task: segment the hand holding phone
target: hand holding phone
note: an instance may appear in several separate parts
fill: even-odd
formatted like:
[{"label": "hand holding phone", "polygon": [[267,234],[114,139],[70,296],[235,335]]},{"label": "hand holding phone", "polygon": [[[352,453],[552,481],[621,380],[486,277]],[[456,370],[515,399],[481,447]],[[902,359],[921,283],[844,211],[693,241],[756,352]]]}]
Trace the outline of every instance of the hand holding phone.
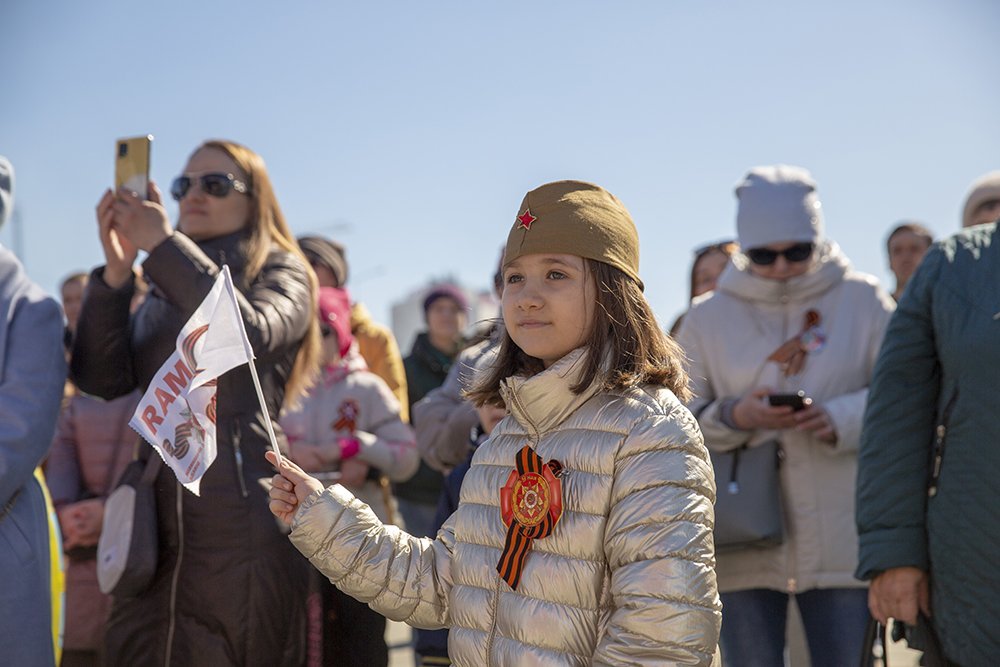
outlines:
[{"label": "hand holding phone", "polygon": [[743,430],[756,430],[760,429],[777,430],[792,428],[798,423],[794,412],[787,406],[773,406],[768,402],[774,391],[773,388],[763,386],[754,388],[738,399],[731,409],[731,419],[736,427]]},{"label": "hand holding phone", "polygon": [[804,409],[812,404],[812,400],[806,397],[804,390],[795,393],[771,394],[768,395],[768,402],[772,407],[787,406],[792,407],[793,411],[797,412]]}]

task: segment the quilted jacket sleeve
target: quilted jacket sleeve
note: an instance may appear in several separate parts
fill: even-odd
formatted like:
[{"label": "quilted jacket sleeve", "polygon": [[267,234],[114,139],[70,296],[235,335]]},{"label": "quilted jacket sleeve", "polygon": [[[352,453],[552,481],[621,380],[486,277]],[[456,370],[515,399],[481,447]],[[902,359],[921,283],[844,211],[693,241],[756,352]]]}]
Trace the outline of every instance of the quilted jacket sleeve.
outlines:
[{"label": "quilted jacket sleeve", "polygon": [[710,665],[716,652],[721,622],[721,606],[717,592],[713,535],[715,490],[713,474],[695,419],[677,403],[668,414],[653,414],[634,425],[618,454],[605,540],[605,552],[611,572],[612,613],[592,661],[596,665]]},{"label": "quilted jacket sleeve", "polygon": [[928,452],[940,392],[941,376],[933,322],[933,294],[940,275],[943,257],[940,248],[934,246],[927,254],[908,286],[890,323],[875,369],[860,444],[856,493],[856,515],[859,538],[859,563],[856,576],[865,580],[888,568],[901,566],[928,567],[925,519],[929,459]]},{"label": "quilted jacket sleeve", "polygon": [[326,576],[342,591],[369,605],[374,610],[390,619],[404,622],[417,627],[432,629],[448,626],[448,596],[452,584],[450,566],[454,545],[452,519],[447,520],[435,540],[412,537],[395,526],[384,525],[368,507],[340,485],[334,485],[309,497],[297,512],[290,536],[292,543]]},{"label": "quilted jacket sleeve", "polygon": [[108,400],[124,395],[135,389],[139,383],[134,366],[130,341],[130,322],[129,305],[135,290],[134,275],[122,287],[115,289],[108,286],[103,279],[104,267],[98,267],[91,274],[73,342],[70,366],[71,376],[75,384],[86,393]]}]

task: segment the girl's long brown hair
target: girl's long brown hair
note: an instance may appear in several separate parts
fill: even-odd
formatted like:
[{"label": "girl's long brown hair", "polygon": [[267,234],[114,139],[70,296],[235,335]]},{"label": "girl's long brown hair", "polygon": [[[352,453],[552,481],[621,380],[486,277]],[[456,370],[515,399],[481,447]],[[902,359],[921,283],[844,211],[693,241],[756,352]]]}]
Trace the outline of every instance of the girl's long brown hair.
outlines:
[{"label": "girl's long brown hair", "polygon": [[228,140],[210,140],[205,142],[195,151],[207,148],[222,151],[232,159],[247,177],[248,195],[251,201],[251,208],[247,225],[247,265],[245,271],[245,280],[249,284],[260,274],[274,245],[300,259],[308,277],[312,301],[309,307],[309,323],[286,386],[284,406],[294,406],[312,384],[319,367],[321,340],[315,306],[318,290],[317,278],[291,232],[280,208],[262,157],[247,147]]},{"label": "girl's long brown hair", "polygon": [[[660,329],[655,317],[638,284],[618,269],[597,260],[585,259],[588,272],[595,281],[597,292],[593,328],[586,344],[586,366],[578,383],[571,388],[577,394],[582,393],[600,376],[604,390],[627,389],[644,384],[660,385],[670,389],[683,403],[690,399],[687,374],[684,368],[682,349]],[[487,403],[501,405],[500,385],[505,378],[516,375],[533,375],[543,370],[542,360],[526,355],[503,330],[497,359],[466,395],[477,407]],[[604,367],[606,350],[610,351],[610,366]]]}]

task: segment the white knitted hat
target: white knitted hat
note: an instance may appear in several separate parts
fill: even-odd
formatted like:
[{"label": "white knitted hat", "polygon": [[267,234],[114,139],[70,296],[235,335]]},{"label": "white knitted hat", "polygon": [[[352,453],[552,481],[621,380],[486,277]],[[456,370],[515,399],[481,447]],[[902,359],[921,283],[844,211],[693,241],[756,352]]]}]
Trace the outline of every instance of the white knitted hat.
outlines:
[{"label": "white knitted hat", "polygon": [[785,165],[753,167],[735,189],[738,200],[737,223],[737,232],[740,245],[744,250],[782,242],[816,242],[823,237],[823,219],[820,202],[816,194],[816,185],[808,171],[804,168]]}]

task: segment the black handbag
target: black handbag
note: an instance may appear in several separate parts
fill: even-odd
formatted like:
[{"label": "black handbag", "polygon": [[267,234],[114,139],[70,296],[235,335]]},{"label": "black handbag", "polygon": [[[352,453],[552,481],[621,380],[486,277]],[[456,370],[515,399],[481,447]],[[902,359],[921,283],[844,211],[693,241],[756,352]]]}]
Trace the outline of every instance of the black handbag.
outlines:
[{"label": "black handbag", "polygon": [[[907,625],[898,620],[893,619],[892,641],[897,642],[905,639],[909,648],[924,652],[919,662],[922,667],[952,667],[953,663],[949,662],[945,657],[938,638],[928,618],[921,612],[916,626]],[[889,667],[886,627],[871,616],[866,629],[860,662],[860,667],[874,667],[878,665]]]},{"label": "black handbag", "polygon": [[157,453],[151,451],[148,460],[133,460],[124,470],[115,489],[105,503],[103,529],[98,543],[97,570],[100,591],[116,596],[133,597],[145,591],[152,582],[158,561],[157,510],[154,489],[154,483],[162,461]]},{"label": "black handbag", "polygon": [[780,444],[773,440],[751,447],[745,445],[726,452],[710,452],[715,475],[717,494],[715,509],[715,545],[717,551],[754,547],[763,548],[780,545],[784,539],[782,500],[779,472],[780,460]]}]

